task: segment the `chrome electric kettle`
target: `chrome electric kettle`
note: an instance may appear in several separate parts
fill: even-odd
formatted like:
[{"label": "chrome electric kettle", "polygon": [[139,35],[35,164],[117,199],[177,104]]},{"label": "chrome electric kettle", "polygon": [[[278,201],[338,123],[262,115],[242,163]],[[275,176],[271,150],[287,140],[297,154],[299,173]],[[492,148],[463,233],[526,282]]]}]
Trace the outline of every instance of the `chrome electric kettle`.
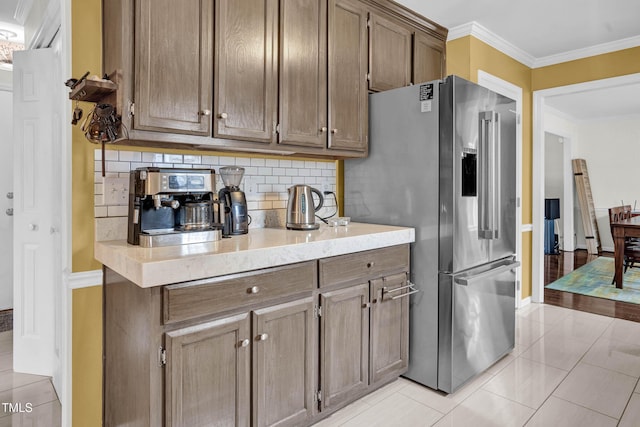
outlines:
[{"label": "chrome electric kettle", "polygon": [[[323,205],[324,199],[322,193],[316,189],[306,185],[294,185],[288,189],[287,220],[286,226],[288,229],[303,230],[309,230],[318,229],[320,225],[315,223],[315,214]],[[312,193],[315,193],[319,199],[319,204],[315,206]]]}]

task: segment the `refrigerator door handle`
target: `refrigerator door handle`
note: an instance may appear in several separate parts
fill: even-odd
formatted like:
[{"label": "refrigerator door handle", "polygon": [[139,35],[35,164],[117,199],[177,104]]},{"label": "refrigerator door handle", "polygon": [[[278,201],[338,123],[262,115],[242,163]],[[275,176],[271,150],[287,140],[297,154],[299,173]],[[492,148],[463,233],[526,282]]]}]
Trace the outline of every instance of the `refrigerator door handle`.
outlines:
[{"label": "refrigerator door handle", "polygon": [[512,270],[520,266],[520,261],[514,261],[514,262],[492,269],[483,272],[472,276],[462,277],[456,277],[454,280],[455,283],[460,285],[467,286],[472,285],[477,282],[485,279],[492,276],[497,275],[509,270]]},{"label": "refrigerator door handle", "polygon": [[480,169],[478,221],[478,238],[492,240],[498,238],[500,218],[500,188],[495,188],[500,185],[499,166],[500,162],[499,155],[500,135],[499,114],[494,111],[484,111],[479,114],[479,145]]}]

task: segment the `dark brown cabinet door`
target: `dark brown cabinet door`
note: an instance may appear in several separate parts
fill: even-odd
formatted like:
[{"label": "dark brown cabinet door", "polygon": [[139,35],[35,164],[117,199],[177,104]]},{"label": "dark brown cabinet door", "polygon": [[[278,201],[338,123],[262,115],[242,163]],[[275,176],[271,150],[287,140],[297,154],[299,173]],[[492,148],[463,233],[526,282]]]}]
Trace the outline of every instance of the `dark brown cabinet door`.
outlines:
[{"label": "dark brown cabinet door", "polygon": [[174,427],[191,427],[219,425],[230,426],[248,426],[250,422],[250,362],[251,352],[248,313],[170,332],[165,334],[167,360],[165,386],[166,425]]},{"label": "dark brown cabinet door", "polygon": [[369,333],[369,283],[321,294],[321,328],[320,351],[322,403],[322,408],[329,408],[351,399],[359,394],[368,387]]},{"label": "dark brown cabinet door", "polygon": [[279,116],[280,126],[278,143],[308,146],[322,148],[326,146],[327,136],[327,18],[326,1],[292,0],[281,0],[280,4],[279,85],[280,90],[279,103]]},{"label": "dark brown cabinet door", "polygon": [[372,384],[384,380],[396,377],[405,371],[408,367],[409,311],[409,296],[406,289],[398,289],[407,286],[406,273],[399,274],[371,281],[371,343],[370,380]]},{"label": "dark brown cabinet door", "polygon": [[188,0],[177,2],[170,0],[136,0],[135,65],[135,114],[133,125],[135,129],[207,135],[210,131],[212,56],[212,32],[213,12],[210,1]]},{"label": "dark brown cabinet door", "polygon": [[274,141],[277,106],[277,24],[278,4],[277,0],[217,0],[216,4],[215,17],[215,55],[216,59],[214,78],[214,137],[266,142]]},{"label": "dark brown cabinet door", "polygon": [[369,47],[370,51],[369,62],[369,89],[373,91],[383,91],[406,86],[411,84],[411,41],[412,35],[409,29],[391,20],[371,12],[369,16]]},{"label": "dark brown cabinet door", "polygon": [[368,121],[368,94],[366,77],[368,64],[367,35],[367,12],[364,6],[356,0],[329,0],[328,21],[329,28],[328,43],[329,131],[329,148],[362,151],[366,151],[367,147]]},{"label": "dark brown cabinet door", "polygon": [[420,32],[414,32],[413,60],[413,83],[420,83],[443,78],[445,75],[445,54],[444,52],[445,46],[444,42],[436,39]]},{"label": "dark brown cabinet door", "polygon": [[252,316],[253,346],[253,407],[252,414],[254,426],[294,426],[307,424],[315,412],[314,401],[314,392],[316,388],[317,356],[317,332],[313,311],[313,298],[308,298],[255,311]]}]

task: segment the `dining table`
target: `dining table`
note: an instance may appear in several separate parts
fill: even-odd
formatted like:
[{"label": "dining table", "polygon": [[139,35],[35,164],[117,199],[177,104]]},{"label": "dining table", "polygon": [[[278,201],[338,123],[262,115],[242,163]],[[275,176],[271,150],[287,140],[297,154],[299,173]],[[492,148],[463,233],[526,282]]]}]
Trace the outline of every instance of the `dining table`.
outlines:
[{"label": "dining table", "polygon": [[640,216],[632,216],[631,218],[625,219],[615,222],[611,222],[611,226],[614,243],[615,266],[614,281],[616,288],[623,288],[624,259],[625,245],[625,239],[629,237],[640,237]]}]

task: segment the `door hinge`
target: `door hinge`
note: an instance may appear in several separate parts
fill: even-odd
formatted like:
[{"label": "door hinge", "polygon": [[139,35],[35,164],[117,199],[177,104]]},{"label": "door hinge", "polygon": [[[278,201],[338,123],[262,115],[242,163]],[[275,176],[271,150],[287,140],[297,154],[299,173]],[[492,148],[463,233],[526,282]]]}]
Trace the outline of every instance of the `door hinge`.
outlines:
[{"label": "door hinge", "polygon": [[321,306],[320,306],[316,304],[314,306],[314,318],[316,318],[316,319],[322,316]]},{"label": "door hinge", "polygon": [[276,124],[275,129],[275,133],[278,133],[279,135],[280,131],[280,124],[278,124],[280,123]]},{"label": "door hinge", "polygon": [[516,207],[520,207],[521,201],[520,197],[517,197],[516,200]]},{"label": "door hinge", "polygon": [[158,363],[160,367],[165,366],[166,364],[166,349],[161,346],[158,350]]},{"label": "door hinge", "polygon": [[322,392],[323,391],[319,390],[314,393],[314,401],[317,401],[318,403],[322,402]]},{"label": "door hinge", "polygon": [[518,292],[521,288],[521,282],[518,280],[516,280],[516,289]]},{"label": "door hinge", "polygon": [[135,114],[135,103],[130,101],[128,107],[129,117],[133,117]]},{"label": "door hinge", "polygon": [[371,81],[371,77],[370,73],[367,73],[366,76],[365,75],[367,81]]}]

